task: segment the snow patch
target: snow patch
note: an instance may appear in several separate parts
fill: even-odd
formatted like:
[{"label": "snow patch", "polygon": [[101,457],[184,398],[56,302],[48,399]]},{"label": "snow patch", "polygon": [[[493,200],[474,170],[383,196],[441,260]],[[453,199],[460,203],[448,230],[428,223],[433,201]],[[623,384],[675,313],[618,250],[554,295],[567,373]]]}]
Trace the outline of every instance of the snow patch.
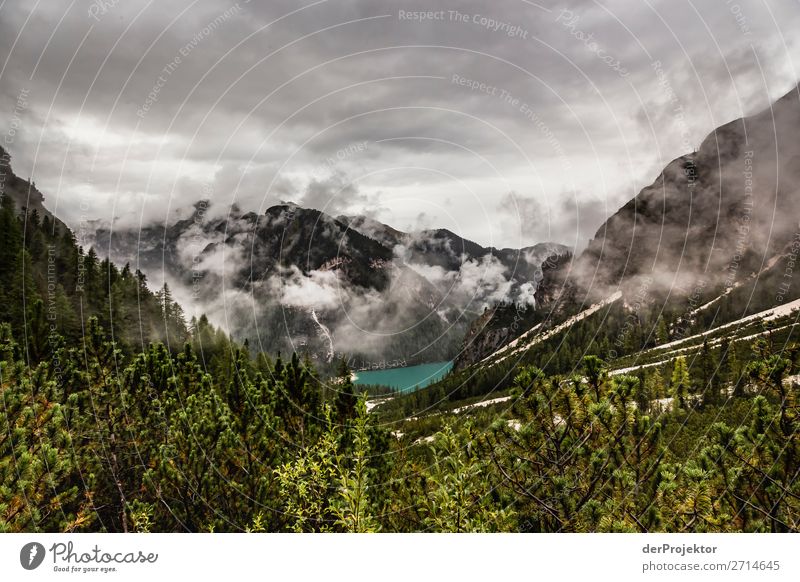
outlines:
[{"label": "snow patch", "polygon": [[507,401],[511,399],[511,396],[507,396],[488,400],[486,400],[456,408],[446,412],[457,414],[466,410],[483,407],[491,406],[491,405]]}]

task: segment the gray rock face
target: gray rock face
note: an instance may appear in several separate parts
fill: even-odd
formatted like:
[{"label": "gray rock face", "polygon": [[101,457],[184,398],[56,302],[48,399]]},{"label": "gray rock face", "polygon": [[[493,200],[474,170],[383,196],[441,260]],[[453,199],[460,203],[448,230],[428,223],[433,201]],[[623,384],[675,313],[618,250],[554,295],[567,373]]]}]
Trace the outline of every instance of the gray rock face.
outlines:
[{"label": "gray rock face", "polygon": [[[713,297],[756,276],[772,258],[785,251],[800,233],[800,86],[758,114],[727,123],[708,135],[696,152],[688,153],[670,162],[653,182],[616,212],[600,228],[580,256],[559,261],[552,269],[546,269],[536,292],[538,314],[514,315],[508,307],[497,309],[475,321],[456,366],[460,369],[473,364],[523,333],[546,317],[553,326],[577,311],[621,291],[626,301],[641,293],[688,297],[700,290]],[[516,316],[516,332],[510,326]]]}]

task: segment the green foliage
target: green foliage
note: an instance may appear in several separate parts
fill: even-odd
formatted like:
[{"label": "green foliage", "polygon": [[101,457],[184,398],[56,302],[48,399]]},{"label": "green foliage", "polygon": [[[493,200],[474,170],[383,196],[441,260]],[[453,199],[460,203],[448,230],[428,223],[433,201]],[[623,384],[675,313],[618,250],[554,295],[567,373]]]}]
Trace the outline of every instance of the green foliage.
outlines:
[{"label": "green foliage", "polygon": [[449,426],[438,434],[433,446],[433,461],[420,496],[422,519],[421,526],[425,531],[448,532],[485,532],[508,531],[513,528],[514,512],[498,503],[490,479],[487,479],[486,462],[477,455],[476,447],[467,430],[460,438]]},{"label": "green foliage", "polygon": [[330,416],[330,410],[326,408],[327,429],[319,440],[299,451],[295,459],[276,469],[275,473],[279,483],[280,498],[283,502],[282,508],[289,522],[289,530],[296,532],[327,532],[332,530],[335,514],[330,502],[333,495],[337,473],[336,458],[336,434]]},{"label": "green foliage", "polygon": [[377,425],[378,417],[367,413],[363,397],[344,415],[333,389],[326,398],[313,370],[294,355],[288,362],[252,357],[204,323],[206,353],[212,354],[214,375],[205,371],[191,341],[178,354],[157,343],[136,356],[128,356],[109,339],[97,321],[90,319],[82,347],[53,341],[54,361],[31,368],[18,358],[21,352],[8,324],[0,326],[0,525],[3,531],[296,531],[325,532],[424,531],[796,531],[800,525],[797,385],[789,381],[793,361],[772,353],[770,346],[756,346],[747,370],[747,395],[732,398],[724,408],[687,406],[688,368],[679,359],[673,368],[672,387],[681,406],[665,411],[646,406],[663,388],[658,370],[644,376],[609,376],[599,359],[585,359],[586,376],[548,376],[538,368],[521,368],[514,379],[514,406],[499,419],[500,409],[480,413],[481,430],[456,415],[442,425],[429,444],[405,447]]},{"label": "green foliage", "polygon": [[67,230],[62,231],[48,219],[41,222],[35,212],[20,216],[10,196],[3,196],[0,210],[0,321],[9,323],[15,338],[27,338],[27,345],[22,345],[31,366],[45,361],[53,355],[50,337],[54,334],[69,342],[81,342],[83,330],[91,317],[96,317],[100,326],[113,331],[114,338],[120,349],[129,354],[145,348],[150,341],[161,341],[179,351],[189,335],[181,308],[173,299],[166,284],[159,293],[153,293],[147,288],[145,275],[126,266],[121,271],[107,259],[100,260],[93,248],[87,251],[78,245],[73,234]]},{"label": "green foliage", "polygon": [[663,315],[659,315],[657,322],[656,337],[658,345],[662,345],[669,342],[669,333],[667,325]]},{"label": "green foliage", "polygon": [[356,417],[354,427],[353,452],[349,464],[339,456],[338,463],[338,476],[339,498],[334,504],[334,512],[337,517],[337,525],[341,530],[352,533],[366,533],[379,531],[380,526],[377,520],[372,514],[372,508],[370,502],[370,488],[369,460],[370,452],[368,418],[366,407],[366,402],[363,398],[358,401],[356,409]]},{"label": "green foliage", "polygon": [[663,454],[660,425],[641,413],[635,403],[639,380],[632,377],[617,377],[611,384],[602,372],[596,371],[586,384],[558,378],[541,379],[515,405],[513,413],[522,429],[501,425],[486,436],[485,449],[502,478],[502,484],[515,494],[522,529],[530,531],[640,531],[656,526],[661,519],[660,513],[653,510],[653,502],[658,494],[656,484],[661,473],[660,461]]},{"label": "green foliage", "polygon": [[324,407],[326,429],[316,442],[301,449],[294,459],[285,463],[274,471],[279,483],[279,496],[282,501],[282,511],[288,520],[288,529],[295,532],[325,532],[338,531],[354,533],[365,533],[378,531],[381,527],[373,512],[374,506],[370,499],[374,488],[369,465],[371,451],[369,423],[365,402],[362,398],[357,404],[352,437],[352,449],[348,448],[346,454],[337,453],[348,433],[333,422],[330,407]]},{"label": "green foliage", "polygon": [[[78,247],[72,234],[34,216],[21,219],[7,198],[0,211],[0,532],[65,532],[282,531],[315,532],[435,531],[460,532],[525,531],[710,531],[783,532],[800,530],[800,464],[797,369],[799,348],[769,329],[750,346],[707,338],[691,360],[679,355],[673,362],[639,369],[636,376],[608,374],[614,345],[626,353],[665,343],[674,314],[645,313],[634,322],[616,305],[574,324],[566,337],[541,342],[524,357],[541,362],[543,369],[510,361],[455,374],[429,389],[389,401],[369,415],[343,364],[338,379],[328,382],[296,353],[287,359],[251,353],[203,316],[188,323],[167,285],[151,294],[143,274],[122,269]],[[477,402],[491,386],[513,400],[464,413],[445,410],[454,400]],[[434,403],[437,413],[403,421],[398,417]],[[612,335],[627,322],[631,326],[620,343]],[[662,407],[655,400],[673,395],[674,407]],[[656,339],[642,331],[648,326],[657,328]],[[394,436],[381,424],[392,419]]]},{"label": "green foliage", "polygon": [[675,359],[674,363],[670,386],[676,407],[680,409],[685,409],[688,402],[688,396],[691,385],[691,382],[685,356],[679,356]]}]

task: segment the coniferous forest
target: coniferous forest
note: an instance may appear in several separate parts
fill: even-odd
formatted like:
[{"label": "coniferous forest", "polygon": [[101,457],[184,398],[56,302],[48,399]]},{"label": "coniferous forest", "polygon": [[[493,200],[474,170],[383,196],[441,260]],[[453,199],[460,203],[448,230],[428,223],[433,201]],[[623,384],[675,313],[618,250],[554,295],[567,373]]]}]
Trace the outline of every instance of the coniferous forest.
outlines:
[{"label": "coniferous forest", "polygon": [[[7,196],[0,211],[2,307],[0,334],[0,528],[7,532],[164,532],[285,531],[308,532],[432,531],[625,532],[785,532],[800,528],[800,462],[796,341],[760,337],[749,343],[703,349],[697,358],[678,357],[663,374],[656,366],[645,373],[609,375],[605,361],[593,354],[582,357],[571,374],[547,374],[533,365],[519,366],[508,381],[506,406],[475,408],[471,414],[432,414],[402,423],[426,390],[388,403],[370,413],[343,365],[338,379],[323,379],[306,357],[254,354],[203,318],[187,321],[165,285],[157,294],[149,291],[143,273],[119,267],[76,245],[73,233],[44,216],[19,211]],[[434,420],[432,435],[412,441],[401,433],[424,429],[425,418]],[[662,407],[660,399],[672,397],[672,406]]]},{"label": "coniferous forest", "polygon": [[[305,536],[293,533],[679,534],[800,532],[800,2],[796,0],[698,2],[387,0],[91,0],[66,2],[4,0],[0,2],[0,445],[0,534],[0,553],[14,558],[0,567],[56,575],[120,573],[119,581],[155,574],[158,555],[161,578],[242,578],[252,572],[335,580],[365,577],[491,579],[596,577],[604,569],[617,582],[652,573],[731,571],[798,578],[790,536],[604,536],[459,536],[452,546],[448,536]],[[38,535],[43,534],[282,533],[274,536],[184,536]]]}]

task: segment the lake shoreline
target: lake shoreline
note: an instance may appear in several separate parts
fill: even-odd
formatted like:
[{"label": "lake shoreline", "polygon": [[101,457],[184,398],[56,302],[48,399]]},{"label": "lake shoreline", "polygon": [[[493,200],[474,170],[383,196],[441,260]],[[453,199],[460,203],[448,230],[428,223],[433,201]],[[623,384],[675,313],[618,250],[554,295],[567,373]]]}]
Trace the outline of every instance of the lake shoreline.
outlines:
[{"label": "lake shoreline", "polygon": [[408,393],[428,386],[444,378],[450,371],[453,365],[453,361],[445,361],[421,364],[410,366],[353,372],[350,377],[354,385],[374,385],[387,386],[401,393]]}]

